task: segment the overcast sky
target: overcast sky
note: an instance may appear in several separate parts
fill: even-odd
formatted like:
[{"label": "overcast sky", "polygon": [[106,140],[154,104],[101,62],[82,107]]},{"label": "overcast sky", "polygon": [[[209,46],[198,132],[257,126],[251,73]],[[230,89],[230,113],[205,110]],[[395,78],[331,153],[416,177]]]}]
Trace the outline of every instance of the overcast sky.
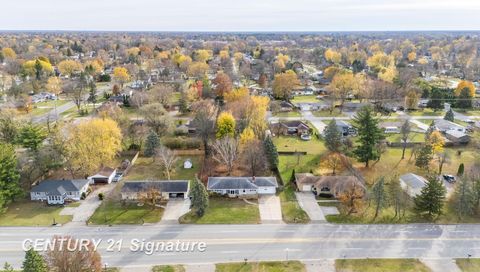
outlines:
[{"label": "overcast sky", "polygon": [[480,0],[171,0],[167,1],[163,0],[11,0],[2,2],[2,11],[0,15],[0,29],[7,30],[115,30],[138,31],[349,31],[372,30],[480,30]]}]

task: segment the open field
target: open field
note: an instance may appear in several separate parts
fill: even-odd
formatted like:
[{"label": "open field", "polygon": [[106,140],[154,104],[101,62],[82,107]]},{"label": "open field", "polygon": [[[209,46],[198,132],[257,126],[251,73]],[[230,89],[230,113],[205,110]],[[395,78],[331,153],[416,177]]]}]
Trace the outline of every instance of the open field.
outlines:
[{"label": "open field", "polygon": [[417,259],[347,259],[345,260],[336,260],[335,263],[336,272],[402,272],[427,272],[432,271]]},{"label": "open field", "polygon": [[295,152],[297,151],[302,152],[306,152],[309,154],[320,154],[325,152],[326,150],[323,140],[319,140],[314,135],[310,141],[306,141],[302,140],[299,136],[281,136],[277,137],[273,137],[272,139],[277,148],[278,152]]},{"label": "open field", "polygon": [[[191,212],[183,216],[180,220],[181,223],[212,224],[256,224],[260,222],[260,216],[258,206],[256,205],[249,204],[240,199],[232,199],[220,197],[210,197],[209,201],[209,205],[203,217],[199,218]],[[250,202],[256,203],[256,200],[250,200]]]},{"label": "open field", "polygon": [[9,205],[6,212],[0,215],[0,226],[48,226],[54,223],[64,224],[72,220],[72,215],[59,215],[59,214],[63,208],[62,206],[48,206],[46,203],[29,201],[30,200],[24,200],[22,201],[15,202]]},{"label": "open field", "polygon": [[471,259],[455,259],[456,263],[463,272],[476,272],[480,271],[480,259],[475,259],[469,258]]}]

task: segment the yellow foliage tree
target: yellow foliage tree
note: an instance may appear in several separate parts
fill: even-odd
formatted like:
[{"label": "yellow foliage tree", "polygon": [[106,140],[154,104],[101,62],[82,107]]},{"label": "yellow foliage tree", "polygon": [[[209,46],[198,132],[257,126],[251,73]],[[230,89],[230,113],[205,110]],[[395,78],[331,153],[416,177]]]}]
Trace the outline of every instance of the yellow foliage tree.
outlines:
[{"label": "yellow foliage tree", "polygon": [[193,77],[197,77],[199,78],[205,76],[209,69],[209,65],[208,64],[204,62],[196,61],[197,62],[193,62],[188,66],[187,73],[188,75]]},{"label": "yellow foliage tree", "polygon": [[330,62],[335,64],[339,64],[341,62],[342,58],[342,54],[334,50],[329,48],[329,49],[326,50],[324,56],[325,54],[325,59]]},{"label": "yellow foliage tree", "polygon": [[213,54],[211,50],[201,49],[200,50],[196,50],[194,56],[195,61],[201,62],[205,62],[211,58]]},{"label": "yellow foliage tree", "polygon": [[49,77],[47,81],[46,88],[47,90],[56,95],[57,95],[61,92],[62,86],[62,82],[60,78],[58,77]]},{"label": "yellow foliage tree", "polygon": [[16,55],[15,51],[12,48],[6,47],[2,49],[2,53],[5,58],[8,59],[15,59],[17,55]]},{"label": "yellow foliage tree", "polygon": [[238,62],[242,60],[244,55],[242,55],[244,54],[240,52],[236,52],[235,54],[234,52],[234,58],[236,62]]},{"label": "yellow foliage tree", "polygon": [[287,70],[286,72],[278,74],[276,74],[274,80],[272,88],[273,88],[273,93],[276,98],[281,98],[287,100],[289,97],[293,89],[300,84],[300,83],[295,72],[291,70]]},{"label": "yellow foliage tree", "polygon": [[37,60],[30,60],[23,63],[23,68],[26,73],[31,76],[34,75],[35,75],[35,66],[37,61],[39,62],[42,68],[42,72],[46,74],[51,74],[53,73],[53,69],[52,65],[48,62],[40,59],[35,59]]},{"label": "yellow foliage tree", "polygon": [[470,92],[471,97],[475,97],[476,88],[472,81],[468,81],[462,80],[464,81],[459,82],[455,91],[455,95],[458,96],[459,96],[462,90],[466,88],[468,88],[468,89]]},{"label": "yellow foliage tree", "polygon": [[393,56],[386,55],[384,52],[377,52],[367,60],[367,65],[376,71],[377,73],[383,69],[394,66],[394,60]]},{"label": "yellow foliage tree", "polygon": [[378,74],[378,78],[379,78],[384,81],[389,82],[393,82],[393,80],[399,75],[395,66],[391,66],[381,70]]},{"label": "yellow foliage tree", "polygon": [[223,59],[228,59],[230,57],[229,52],[228,50],[221,50],[219,53],[220,58]]},{"label": "yellow foliage tree", "polygon": [[233,91],[224,94],[224,100],[229,103],[231,102],[238,101],[245,98],[249,97],[249,92],[248,88],[244,87],[239,87],[241,88],[234,89]]},{"label": "yellow foliage tree", "polygon": [[267,127],[266,119],[267,111],[269,106],[270,100],[267,96],[251,96],[251,100],[247,107],[246,115],[246,119],[248,123],[248,127],[252,128],[252,129],[257,137],[261,138],[264,134]]},{"label": "yellow foliage tree", "polygon": [[83,176],[90,175],[100,167],[111,162],[121,149],[121,144],[122,136],[121,131],[116,122],[110,119],[101,119],[95,118],[90,120],[82,122],[70,128],[66,141],[66,164],[73,176]]},{"label": "yellow foliage tree", "polygon": [[286,65],[290,59],[288,55],[285,55],[281,53],[277,55],[276,59],[274,64],[277,69],[281,70],[285,69]]},{"label": "yellow foliage tree", "polygon": [[244,129],[240,136],[240,142],[241,146],[244,146],[248,145],[251,141],[255,139],[255,134],[252,128],[248,127]]},{"label": "yellow foliage tree", "polygon": [[415,51],[411,51],[413,52],[408,53],[407,58],[409,62],[414,62],[416,60],[417,56],[416,52]]},{"label": "yellow foliage tree", "polygon": [[58,68],[61,73],[65,75],[69,75],[70,76],[75,73],[80,72],[83,70],[83,67],[81,63],[77,61],[73,60],[65,60],[58,63]]},{"label": "yellow foliage tree", "polygon": [[130,76],[128,71],[126,68],[122,67],[115,67],[113,72],[113,76],[116,81],[121,84],[122,89],[123,87],[123,85],[130,80]]},{"label": "yellow foliage tree", "polygon": [[436,130],[431,133],[429,138],[429,142],[432,148],[433,153],[436,154],[441,153],[443,150],[445,144],[445,140],[441,133],[438,131]]},{"label": "yellow foliage tree", "polygon": [[217,121],[217,128],[216,137],[218,138],[222,138],[226,136],[228,136],[233,137],[235,133],[236,123],[236,122],[233,116],[230,112],[223,112],[218,116]]},{"label": "yellow foliage tree", "polygon": [[97,75],[103,72],[104,68],[104,64],[102,60],[98,59],[94,59],[96,60],[88,61],[85,63],[85,67],[90,67],[93,69],[93,73]]}]

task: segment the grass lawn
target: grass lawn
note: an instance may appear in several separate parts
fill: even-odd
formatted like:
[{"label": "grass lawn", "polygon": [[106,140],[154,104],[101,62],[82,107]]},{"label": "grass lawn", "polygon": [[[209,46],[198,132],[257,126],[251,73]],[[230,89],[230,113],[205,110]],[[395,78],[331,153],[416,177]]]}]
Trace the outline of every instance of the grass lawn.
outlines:
[{"label": "grass lawn", "polygon": [[185,268],[181,265],[160,265],[152,267],[152,272],[185,272]]},{"label": "grass lawn", "polygon": [[58,206],[48,206],[44,203],[25,200],[13,203],[9,205],[6,212],[0,215],[0,226],[47,226],[52,225],[54,220],[57,223],[64,224],[72,220],[72,215],[58,215],[64,207]]},{"label": "grass lawn", "polygon": [[325,152],[326,150],[323,140],[316,139],[314,135],[310,141],[305,141],[301,139],[297,136],[281,136],[279,137],[273,137],[272,139],[277,148],[279,152],[283,151],[288,152],[296,152],[294,151],[306,152],[309,154],[320,154]]},{"label": "grass lawn", "polygon": [[292,111],[288,112],[279,112],[275,114],[274,113],[274,117],[284,118],[285,117],[300,117],[303,115],[298,111]]},{"label": "grass lawn", "polygon": [[336,272],[401,272],[427,272],[432,271],[417,259],[348,259],[346,260],[336,260],[335,263]]},{"label": "grass lawn", "polygon": [[480,271],[480,259],[456,259],[456,264],[460,267],[461,271],[466,272],[476,272]]},{"label": "grass lawn", "polygon": [[336,108],[332,111],[328,110],[317,111],[313,111],[312,114],[317,117],[342,117],[346,115],[340,111],[338,108]]},{"label": "grass lawn", "polygon": [[158,208],[153,209],[148,206],[139,206],[134,203],[130,203],[122,205],[121,201],[108,200],[104,200],[100,206],[95,212],[89,220],[90,224],[100,225],[115,224],[133,224],[154,223],[159,222],[163,214],[164,209]]},{"label": "grass lawn", "polygon": [[305,96],[300,95],[299,96],[295,96],[290,102],[293,104],[294,103],[316,103],[320,101],[320,100],[316,98],[316,95],[303,95]]},{"label": "grass lawn", "polygon": [[284,262],[269,262],[249,263],[243,264],[245,263],[232,263],[216,264],[215,272],[302,272],[306,271],[305,265],[298,261],[288,261]]},{"label": "grass lawn", "polygon": [[425,108],[424,110],[411,111],[407,112],[408,115],[413,116],[444,116],[445,114],[446,113],[442,110],[433,111],[433,110],[429,108]]},{"label": "grass lawn", "polygon": [[[249,204],[240,199],[232,199],[220,197],[210,197],[209,201],[209,205],[203,217],[199,218],[194,213],[188,213],[181,218],[180,219],[180,223],[189,224],[193,223],[200,224],[255,224],[260,223],[260,216],[258,206]],[[257,201],[251,200],[249,202],[255,202]]]},{"label": "grass lawn", "polygon": [[[125,178],[125,180],[165,179],[167,179],[160,164],[159,160],[153,162],[152,158],[139,157],[132,168]],[[202,156],[178,156],[178,160],[176,164],[175,171],[170,179],[174,180],[176,179],[185,180],[194,180],[195,174],[200,171],[202,162],[203,160]],[[184,161],[189,158],[190,158],[194,166],[190,169],[184,169],[183,166]]]},{"label": "grass lawn", "polygon": [[[421,133],[411,133],[409,136],[409,142],[424,142],[425,138],[425,134]],[[387,142],[388,141],[394,143],[402,142],[401,137],[402,139],[402,135],[400,133],[397,133],[393,134],[385,134]]]},{"label": "grass lawn", "polygon": [[287,185],[279,195],[281,203],[282,217],[285,223],[298,223],[302,224],[304,223],[308,223],[310,220],[308,216],[305,211],[301,208],[297,201],[294,191],[293,186]]}]

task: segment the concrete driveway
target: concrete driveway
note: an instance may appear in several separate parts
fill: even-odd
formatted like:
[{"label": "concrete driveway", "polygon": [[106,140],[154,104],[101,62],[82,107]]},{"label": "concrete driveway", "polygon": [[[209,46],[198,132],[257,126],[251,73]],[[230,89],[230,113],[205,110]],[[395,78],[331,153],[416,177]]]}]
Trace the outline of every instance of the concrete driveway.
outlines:
[{"label": "concrete driveway", "polygon": [[259,206],[260,218],[261,216],[262,223],[282,223],[283,221],[282,222],[281,206],[279,197],[275,195],[260,195],[258,200]]},{"label": "concrete driveway", "polygon": [[165,208],[162,218],[160,222],[162,224],[179,224],[178,219],[183,215],[189,212],[191,203],[190,199],[175,199],[171,198],[173,199],[169,199]]},{"label": "concrete driveway", "polygon": [[325,216],[324,215],[313,194],[314,193],[308,192],[296,192],[295,195],[296,193],[297,200],[302,209],[306,212],[310,219],[312,223],[317,223],[326,222]]}]

